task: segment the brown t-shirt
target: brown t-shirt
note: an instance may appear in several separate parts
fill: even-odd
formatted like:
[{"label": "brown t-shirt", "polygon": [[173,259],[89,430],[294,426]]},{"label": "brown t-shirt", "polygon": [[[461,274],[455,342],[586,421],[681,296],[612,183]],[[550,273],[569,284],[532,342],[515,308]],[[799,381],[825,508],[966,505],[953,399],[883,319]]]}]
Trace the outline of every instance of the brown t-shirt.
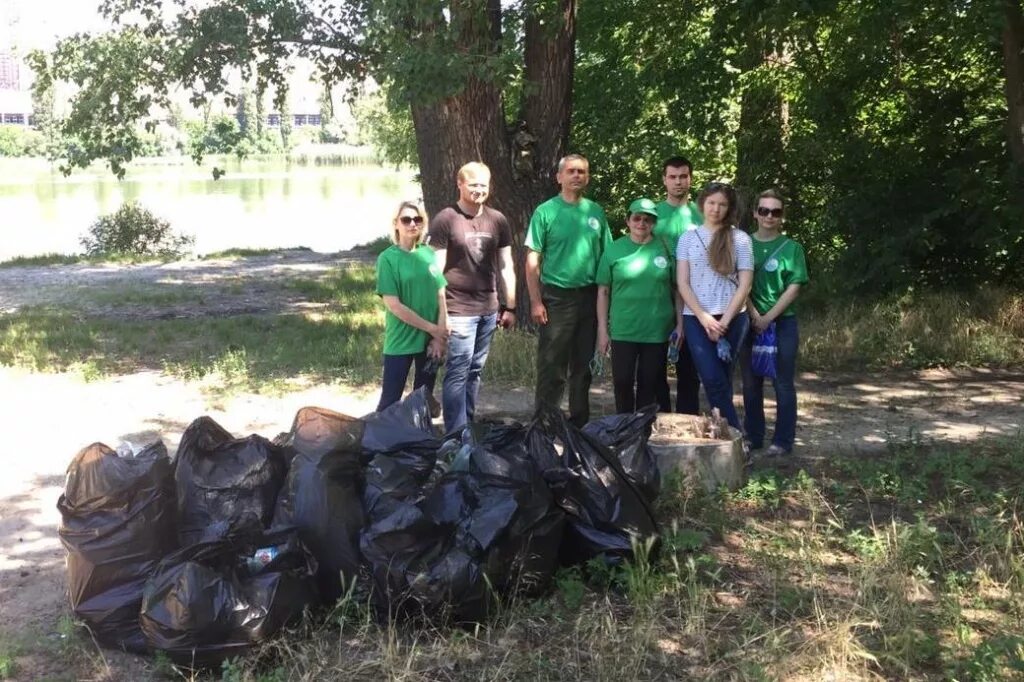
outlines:
[{"label": "brown t-shirt", "polygon": [[446,250],[446,262],[444,266],[444,275],[447,281],[446,298],[449,315],[464,316],[487,315],[498,311],[497,280],[499,273],[498,249],[512,245],[511,230],[505,215],[485,205],[479,216],[468,216],[456,204],[441,210],[430,222],[428,243],[433,248]]}]

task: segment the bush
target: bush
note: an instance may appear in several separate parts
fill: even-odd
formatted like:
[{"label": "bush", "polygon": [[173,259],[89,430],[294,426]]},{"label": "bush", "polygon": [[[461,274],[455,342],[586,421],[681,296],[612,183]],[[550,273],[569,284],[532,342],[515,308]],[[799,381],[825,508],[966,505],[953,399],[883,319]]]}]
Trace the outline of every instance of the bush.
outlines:
[{"label": "bush", "polygon": [[166,258],[181,257],[194,244],[194,237],[172,233],[169,222],[157,217],[136,202],[126,202],[115,213],[99,217],[90,228],[88,233],[80,241],[88,256],[122,255],[135,256],[156,256]]},{"label": "bush", "polygon": [[38,131],[18,125],[0,125],[0,157],[16,157],[39,156],[44,155],[45,140]]}]

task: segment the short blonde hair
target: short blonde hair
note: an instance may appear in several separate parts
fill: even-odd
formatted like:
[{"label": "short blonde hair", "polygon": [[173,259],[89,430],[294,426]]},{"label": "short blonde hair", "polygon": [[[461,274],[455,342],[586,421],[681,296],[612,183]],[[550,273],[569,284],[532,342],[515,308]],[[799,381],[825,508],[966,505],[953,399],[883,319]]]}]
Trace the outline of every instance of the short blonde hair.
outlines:
[{"label": "short blonde hair", "polygon": [[464,181],[468,175],[485,173],[489,178],[491,175],[491,171],[487,165],[478,161],[473,161],[463,165],[457,172],[457,181],[460,182]]},{"label": "short blonde hair", "polygon": [[423,218],[423,223],[418,243],[422,244],[426,240],[428,219],[424,209],[417,201],[407,200],[401,202],[394,214],[392,221],[391,239],[394,244],[399,244],[399,218],[403,210],[410,208],[415,210],[419,216]]}]

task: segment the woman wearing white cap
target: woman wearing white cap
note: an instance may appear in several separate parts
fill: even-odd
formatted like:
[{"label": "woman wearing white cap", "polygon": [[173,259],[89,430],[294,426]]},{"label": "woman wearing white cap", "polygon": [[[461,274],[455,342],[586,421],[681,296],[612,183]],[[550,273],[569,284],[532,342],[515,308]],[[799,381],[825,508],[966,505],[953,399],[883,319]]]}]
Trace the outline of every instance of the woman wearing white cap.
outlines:
[{"label": "woman wearing white cap", "polygon": [[[630,203],[627,221],[628,234],[615,240],[605,251],[598,265],[597,280],[598,353],[611,354],[614,393],[617,413],[628,413],[657,402],[657,389],[664,381],[668,339],[674,328],[681,339],[681,321],[675,314],[674,291],[674,261],[671,249],[661,239],[653,237],[652,231],[657,218],[656,206],[650,199],[642,198]],[[671,411],[668,403],[658,405],[662,411]]]}]

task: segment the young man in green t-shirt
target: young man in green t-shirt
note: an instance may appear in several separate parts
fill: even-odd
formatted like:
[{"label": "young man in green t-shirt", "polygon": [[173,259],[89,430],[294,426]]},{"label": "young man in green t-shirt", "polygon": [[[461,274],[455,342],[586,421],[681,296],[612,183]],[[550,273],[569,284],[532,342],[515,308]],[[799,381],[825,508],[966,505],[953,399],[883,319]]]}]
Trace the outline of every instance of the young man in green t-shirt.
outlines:
[{"label": "young man in green t-shirt", "polygon": [[[667,197],[656,205],[658,219],[654,229],[654,236],[663,240],[675,258],[680,237],[687,231],[702,224],[703,218],[696,204],[690,197],[692,181],[692,164],[686,157],[672,156],[663,162],[663,182]],[[676,363],[677,393],[675,405],[675,412],[689,414],[699,414],[699,395],[700,381],[687,344],[680,337],[678,359]],[[666,377],[658,391],[660,403],[669,403],[670,389]],[[682,302],[677,300],[677,315],[681,314]]]},{"label": "young man in green t-shirt", "polygon": [[603,208],[582,195],[589,181],[589,164],[586,158],[573,154],[560,159],[556,178],[561,188],[560,194],[537,206],[530,222],[525,243],[528,250],[525,271],[531,302],[531,318],[539,326],[537,360],[536,408],[558,409],[568,380],[570,420],[579,427],[589,421],[590,362],[594,354],[597,330],[595,277],[598,263],[612,237]]}]

